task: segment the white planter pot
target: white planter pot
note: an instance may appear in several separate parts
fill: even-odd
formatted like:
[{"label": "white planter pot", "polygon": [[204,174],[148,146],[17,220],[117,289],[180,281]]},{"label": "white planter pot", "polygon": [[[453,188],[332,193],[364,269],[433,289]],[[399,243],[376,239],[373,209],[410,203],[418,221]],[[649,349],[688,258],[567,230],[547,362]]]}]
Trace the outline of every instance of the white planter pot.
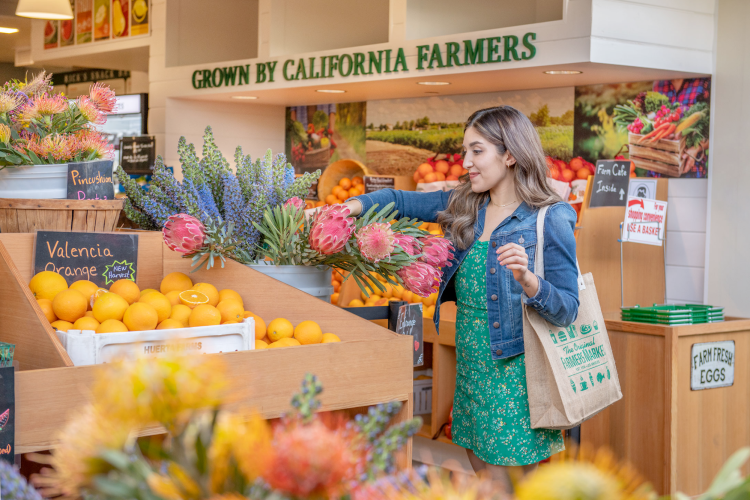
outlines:
[{"label": "white planter pot", "polygon": [[67,195],[67,183],[68,163],[63,164],[6,167],[0,171],[0,198],[31,199],[65,199]]},{"label": "white planter pot", "polygon": [[334,290],[331,284],[332,273],[331,268],[322,266],[303,266],[285,265],[279,266],[275,265],[257,264],[258,265],[247,265],[250,268],[325,301],[330,303],[330,297]]}]

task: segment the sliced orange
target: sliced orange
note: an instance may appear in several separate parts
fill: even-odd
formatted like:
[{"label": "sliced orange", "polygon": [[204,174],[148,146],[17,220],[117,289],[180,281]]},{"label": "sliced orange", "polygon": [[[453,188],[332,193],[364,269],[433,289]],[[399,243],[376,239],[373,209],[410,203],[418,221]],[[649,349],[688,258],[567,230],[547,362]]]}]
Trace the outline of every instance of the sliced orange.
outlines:
[{"label": "sliced orange", "polygon": [[186,290],[179,293],[180,302],[185,305],[192,309],[199,305],[209,303],[209,297],[205,294],[201,292],[193,290]]},{"label": "sliced orange", "polygon": [[93,306],[97,299],[101,297],[103,295],[107,293],[110,293],[108,289],[100,288],[94,292],[90,297],[89,303],[91,308],[93,309]]}]

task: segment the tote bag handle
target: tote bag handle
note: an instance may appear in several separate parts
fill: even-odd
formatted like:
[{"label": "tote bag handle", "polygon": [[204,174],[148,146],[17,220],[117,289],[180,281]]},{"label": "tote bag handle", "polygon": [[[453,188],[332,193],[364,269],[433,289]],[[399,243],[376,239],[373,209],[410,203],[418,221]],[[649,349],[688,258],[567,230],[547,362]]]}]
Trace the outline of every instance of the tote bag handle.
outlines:
[{"label": "tote bag handle", "polygon": [[[542,279],[544,279],[544,254],[543,250],[544,244],[544,227],[545,219],[549,206],[549,205],[540,208],[538,212],[536,228],[537,236],[537,240],[535,258],[535,274]],[[578,274],[578,286],[581,291],[586,289],[586,287],[581,273],[577,257],[576,258],[576,263]]]}]

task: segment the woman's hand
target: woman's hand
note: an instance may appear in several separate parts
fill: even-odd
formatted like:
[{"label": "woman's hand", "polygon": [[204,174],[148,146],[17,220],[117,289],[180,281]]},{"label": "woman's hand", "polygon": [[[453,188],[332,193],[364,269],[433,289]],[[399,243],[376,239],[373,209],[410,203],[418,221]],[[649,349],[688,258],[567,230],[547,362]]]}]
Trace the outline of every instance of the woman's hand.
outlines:
[{"label": "woman's hand", "polygon": [[497,259],[500,265],[512,271],[514,279],[522,286],[528,297],[532,297],[536,295],[539,285],[538,277],[528,269],[528,257],[524,247],[514,243],[509,243],[499,248],[496,252],[498,255]]},{"label": "woman's hand", "polygon": [[[342,204],[349,208],[351,217],[355,217],[361,214],[362,208],[361,202],[355,199],[350,200]],[[308,220],[316,214],[322,207],[313,208],[304,210],[305,219]]]}]

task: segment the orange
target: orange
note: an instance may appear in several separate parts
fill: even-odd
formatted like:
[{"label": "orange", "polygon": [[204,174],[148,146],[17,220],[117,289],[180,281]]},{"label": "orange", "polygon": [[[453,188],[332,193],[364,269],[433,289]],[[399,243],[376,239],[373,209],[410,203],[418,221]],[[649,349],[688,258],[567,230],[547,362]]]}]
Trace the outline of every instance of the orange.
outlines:
[{"label": "orange", "polygon": [[65,321],[74,322],[78,319],[84,316],[87,309],[86,299],[82,293],[76,290],[67,289],[58,293],[52,301],[52,308],[56,317]]},{"label": "orange", "polygon": [[342,191],[339,191],[337,195],[336,195],[339,201],[338,202],[340,203],[346,201],[349,197],[349,192],[344,190],[340,190]]},{"label": "orange", "polygon": [[195,307],[192,311],[188,323],[190,327],[211,326],[219,325],[221,322],[221,314],[215,307],[208,304],[202,304]]},{"label": "orange", "polygon": [[75,321],[72,328],[74,330],[79,330],[84,331],[82,330],[96,331],[100,324],[96,319],[84,316]]},{"label": "orange", "polygon": [[322,201],[317,201],[315,204],[315,208],[325,206],[326,202],[321,200]]},{"label": "orange", "polygon": [[393,287],[392,285],[388,283],[384,283],[383,286],[385,287],[385,291],[380,293],[383,298],[389,298],[393,297]]},{"label": "orange", "polygon": [[89,311],[91,308],[91,296],[100,288],[96,284],[90,281],[86,280],[80,280],[75,282],[70,285],[70,289],[74,289],[80,292],[86,297]]},{"label": "orange", "polygon": [[165,297],[169,300],[173,307],[176,305],[180,304],[181,306],[180,294],[181,292],[174,290],[171,291],[166,293]]},{"label": "orange", "polygon": [[61,331],[66,332],[70,329],[73,328],[73,324],[69,322],[62,320],[58,320],[52,323],[51,322],[51,326],[57,330]]},{"label": "orange", "polygon": [[244,306],[244,302],[242,298],[239,293],[233,290],[229,289],[224,289],[219,291],[219,303],[227,299],[234,299]]},{"label": "orange", "polygon": [[266,334],[267,328],[266,330],[266,325],[263,319],[259,316],[249,311],[244,311],[243,318],[253,317],[255,321],[255,339],[262,339]]},{"label": "orange", "polygon": [[358,195],[362,194],[360,190],[356,187],[354,187],[348,190],[348,196],[351,197],[360,196]]},{"label": "orange", "polygon": [[353,185],[352,180],[346,177],[343,178],[339,180],[339,186],[345,190],[349,190],[352,186]]},{"label": "orange", "polygon": [[337,305],[340,295],[338,292],[336,292],[332,294],[330,300],[332,304]]},{"label": "orange", "polygon": [[238,324],[239,322],[235,320],[228,320],[230,321],[225,321],[221,323],[221,325],[232,324]]},{"label": "orange", "polygon": [[361,300],[357,299],[353,299],[355,300],[350,301],[347,307],[362,307],[365,305],[364,304]]},{"label": "orange", "polygon": [[93,305],[98,299],[98,298],[107,293],[110,293],[107,289],[103,288],[99,288],[90,296],[89,301],[89,310],[93,310]]},{"label": "orange", "polygon": [[445,175],[446,174],[450,171],[450,165],[447,161],[443,160],[440,160],[436,162],[435,167],[435,171],[441,173]]},{"label": "orange", "polygon": [[334,281],[332,284],[333,290],[334,288],[334,293],[336,293],[340,291],[341,283],[337,281]]},{"label": "orange", "polygon": [[290,347],[302,345],[294,338],[283,338],[279,340],[272,343],[268,346],[269,349],[273,348]]},{"label": "orange", "polygon": [[107,292],[96,299],[93,305],[93,313],[96,320],[102,324],[111,319],[119,321],[123,318],[125,311],[128,309],[129,305],[125,299],[115,293]]},{"label": "orange", "polygon": [[222,322],[237,321],[244,319],[244,308],[241,302],[233,299],[228,299],[220,302],[216,307],[220,313]]},{"label": "orange", "polygon": [[207,283],[197,283],[190,289],[192,290],[200,292],[204,294],[208,297],[209,301],[208,303],[215,307],[219,303],[220,299],[219,293],[215,286]]},{"label": "orange", "polygon": [[192,290],[187,290],[179,293],[179,297],[182,304],[192,309],[201,304],[208,304],[209,300],[208,296],[202,293]]},{"label": "orange", "polygon": [[446,179],[446,175],[441,172],[437,172],[435,173],[436,179],[436,181],[445,181]]},{"label": "orange", "polygon": [[338,197],[338,195],[344,188],[339,185],[337,185],[332,189],[331,194]]},{"label": "orange", "polygon": [[160,291],[152,288],[148,288],[141,291],[141,296],[142,296],[148,293],[155,292],[156,292]]},{"label": "orange", "polygon": [[401,300],[405,301],[410,303],[414,301],[414,296],[412,292],[408,290],[404,290],[401,295]]},{"label": "orange", "polygon": [[157,324],[162,322],[170,316],[172,308],[172,304],[166,296],[158,292],[153,292],[141,297],[139,301],[140,303],[144,303],[152,306],[156,310],[158,317]]},{"label": "orange", "polygon": [[309,320],[299,323],[294,330],[294,338],[298,340],[303,345],[316,344],[321,342],[323,333],[320,327],[316,322]]},{"label": "orange", "polygon": [[420,171],[415,171],[413,175],[413,179],[415,183],[419,182],[421,179],[422,178],[420,173],[418,172]]},{"label": "orange", "polygon": [[127,279],[121,279],[113,283],[110,288],[110,292],[118,294],[126,300],[130,304],[134,303],[141,297],[140,289],[134,281]]},{"label": "orange", "polygon": [[362,185],[363,183],[363,178],[359,176],[356,176],[352,178],[352,185],[356,186],[358,185]]},{"label": "orange", "polygon": [[184,327],[188,327],[189,318],[192,311],[191,308],[183,304],[173,305],[172,308],[171,313],[168,319],[179,321]]},{"label": "orange", "polygon": [[160,290],[162,294],[166,294],[171,291],[176,291],[180,292],[188,289],[193,286],[192,280],[186,274],[179,272],[173,272],[164,277],[160,285]]},{"label": "orange", "polygon": [[58,320],[58,319],[53,310],[52,301],[48,299],[37,299],[37,302],[42,310],[42,311],[49,322],[52,323]]},{"label": "orange", "polygon": [[187,326],[177,319],[168,318],[159,324],[156,328],[156,330],[171,329],[179,329],[184,328]]},{"label": "orange", "polygon": [[457,178],[461,176],[462,174],[463,168],[460,164],[455,164],[450,167],[449,173],[451,176],[455,176]]},{"label": "orange", "polygon": [[588,179],[589,175],[591,175],[589,170],[584,168],[582,168],[577,171],[576,176],[579,179]]},{"label": "orange", "polygon": [[424,181],[427,183],[437,182],[437,177],[435,172],[430,172],[432,173],[429,173],[424,176]]},{"label": "orange", "polygon": [[378,300],[373,303],[374,306],[384,306],[388,304],[389,300],[388,298],[383,298]]},{"label": "orange", "polygon": [[335,195],[331,194],[325,197],[325,203],[329,205],[334,205],[339,203],[339,198]]},{"label": "orange", "polygon": [[269,347],[267,343],[262,340],[256,339],[255,344],[255,349],[257,350],[266,349]]},{"label": "orange", "polygon": [[29,286],[32,292],[37,299],[43,298],[46,299],[53,300],[58,293],[69,288],[64,277],[57,273],[52,271],[42,271],[34,276],[30,281]]},{"label": "orange", "polygon": [[85,313],[84,317],[88,317],[93,318],[95,319],[93,313],[94,312],[90,310]]},{"label": "orange", "polygon": [[294,330],[292,323],[284,318],[276,318],[269,323],[267,330],[267,335],[272,342],[275,342],[283,338],[290,338],[293,336]]},{"label": "orange", "polygon": [[153,330],[161,322],[157,321],[159,317],[156,309],[148,303],[138,302],[129,306],[124,315],[122,321],[130,331],[140,331]]},{"label": "orange", "polygon": [[396,286],[392,286],[392,297],[396,298],[401,299],[402,295],[403,295],[404,289],[402,285],[394,285]]},{"label": "orange", "polygon": [[100,325],[96,330],[96,334],[123,332],[127,332],[128,330],[124,323],[118,320],[114,319],[108,319],[103,322]]},{"label": "orange", "polygon": [[423,317],[428,319],[432,319],[434,316],[435,311],[435,307],[436,306],[432,305],[423,308]]},{"label": "orange", "polygon": [[433,168],[431,165],[427,163],[423,163],[417,168],[417,172],[421,175],[420,176],[424,178],[425,176],[434,172]]},{"label": "orange", "polygon": [[341,342],[340,338],[336,335],[332,333],[324,333],[322,338],[321,343],[330,343]]}]

